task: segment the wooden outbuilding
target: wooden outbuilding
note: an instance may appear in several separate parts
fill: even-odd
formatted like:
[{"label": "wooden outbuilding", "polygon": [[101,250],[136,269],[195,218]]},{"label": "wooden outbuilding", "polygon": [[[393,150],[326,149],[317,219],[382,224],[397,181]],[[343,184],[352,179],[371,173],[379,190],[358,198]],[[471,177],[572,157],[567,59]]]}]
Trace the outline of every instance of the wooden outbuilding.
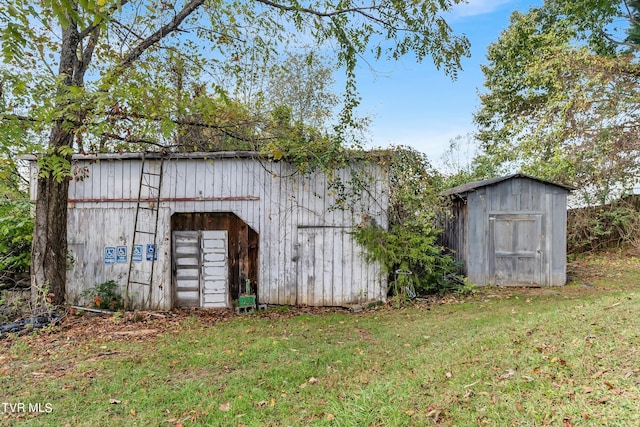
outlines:
[{"label": "wooden outbuilding", "polygon": [[[362,247],[353,240],[351,232],[366,217],[387,228],[388,183],[384,170],[374,162],[361,159],[333,172],[332,178],[321,172],[303,174],[287,161],[270,161],[255,152],[219,152],[215,153],[140,153],[77,155],[73,157],[73,180],[70,184],[68,207],[68,242],[70,266],[67,275],[68,301],[81,301],[84,290],[113,279],[132,307],[162,309],[183,307],[231,308],[243,293],[256,295],[258,304],[323,306],[345,306],[387,299],[387,278],[377,263],[367,261]],[[355,202],[341,207],[336,190],[331,188],[331,179],[339,179],[348,189],[350,177],[359,173],[372,177],[369,187],[356,194]],[[37,163],[31,155],[31,198],[35,199],[37,191]]]},{"label": "wooden outbuilding", "polygon": [[566,242],[567,196],[573,187],[521,174],[515,174],[486,180],[471,182],[448,190],[444,194],[451,198],[451,214],[444,222],[442,244],[451,250],[455,257],[462,265],[463,272],[469,281],[478,285],[525,286],[560,286],[566,283]]}]

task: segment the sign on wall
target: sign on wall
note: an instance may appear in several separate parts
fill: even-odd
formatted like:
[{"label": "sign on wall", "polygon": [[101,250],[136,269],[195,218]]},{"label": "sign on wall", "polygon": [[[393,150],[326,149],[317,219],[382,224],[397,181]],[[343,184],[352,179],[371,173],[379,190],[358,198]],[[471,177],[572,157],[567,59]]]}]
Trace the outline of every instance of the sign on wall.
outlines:
[{"label": "sign on wall", "polygon": [[108,246],[104,248],[104,263],[107,264],[115,264],[116,260],[116,248],[112,246]]},{"label": "sign on wall", "polygon": [[119,263],[126,263],[127,261],[127,247],[125,246],[117,246],[116,249],[116,262]]},{"label": "sign on wall", "polygon": [[156,261],[157,259],[157,245],[155,244],[147,244],[146,247],[146,260],[149,261]]},{"label": "sign on wall", "polygon": [[134,245],[133,250],[132,257],[132,261],[135,262],[142,262],[143,260],[143,245]]}]

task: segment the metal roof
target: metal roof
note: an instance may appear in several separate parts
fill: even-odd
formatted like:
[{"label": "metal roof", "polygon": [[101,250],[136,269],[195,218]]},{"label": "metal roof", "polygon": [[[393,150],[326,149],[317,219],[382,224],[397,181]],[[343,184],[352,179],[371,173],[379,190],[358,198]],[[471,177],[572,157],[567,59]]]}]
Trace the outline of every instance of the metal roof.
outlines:
[{"label": "metal roof", "polygon": [[[148,159],[158,159],[162,157],[166,159],[212,159],[235,158],[258,158],[262,157],[259,152],[253,151],[220,151],[216,152],[170,152],[166,153],[158,152],[136,152],[114,153],[102,153],[80,154],[74,154],[72,157],[73,160],[119,160],[140,159],[144,157]],[[37,159],[38,154],[28,154],[20,157],[23,159],[33,161]]]},{"label": "metal roof", "polygon": [[441,193],[443,195],[464,197],[468,193],[483,187],[494,185],[514,178],[525,178],[537,181],[542,183],[552,185],[564,189],[568,191],[572,191],[576,189],[575,187],[535,177],[520,173],[519,173],[483,180],[470,182],[447,190]]},{"label": "metal roof", "polygon": [[[72,155],[72,160],[91,160],[95,161],[100,160],[132,160],[145,158],[150,159],[204,159],[208,160],[238,158],[245,159],[269,159],[269,157],[257,151],[223,151],[201,152],[171,152],[149,151],[147,152],[102,153],[80,153]],[[356,150],[346,150],[349,160],[367,160],[374,161],[389,157],[394,153],[390,150],[373,150],[360,152]],[[30,161],[36,161],[39,154],[35,153],[31,154],[20,155],[20,159]],[[286,161],[286,158],[282,158],[281,161]]]}]

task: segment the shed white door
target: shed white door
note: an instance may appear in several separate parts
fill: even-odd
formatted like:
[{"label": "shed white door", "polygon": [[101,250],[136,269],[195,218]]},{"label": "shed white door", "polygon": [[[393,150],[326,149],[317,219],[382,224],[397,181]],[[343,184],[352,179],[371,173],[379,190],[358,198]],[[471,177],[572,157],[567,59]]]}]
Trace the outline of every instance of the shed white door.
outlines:
[{"label": "shed white door", "polygon": [[320,306],[337,306],[351,303],[364,296],[369,285],[373,288],[367,279],[366,270],[367,265],[359,248],[353,241],[349,233],[350,229],[342,227],[298,227],[296,255],[297,255],[296,301],[297,305]]},{"label": "shed white door", "polygon": [[201,306],[206,308],[229,307],[228,294],[227,237],[227,230],[216,230],[214,231],[201,231],[201,258],[202,262],[201,277]]},{"label": "shed white door", "polygon": [[542,216],[538,214],[494,214],[489,217],[489,245],[488,256],[489,274],[492,284],[499,285],[529,285],[542,284]]},{"label": "shed white door", "polygon": [[228,295],[227,240],[227,231],[221,230],[214,231],[173,231],[174,247],[175,287],[175,307],[203,307],[212,308],[229,306]]}]

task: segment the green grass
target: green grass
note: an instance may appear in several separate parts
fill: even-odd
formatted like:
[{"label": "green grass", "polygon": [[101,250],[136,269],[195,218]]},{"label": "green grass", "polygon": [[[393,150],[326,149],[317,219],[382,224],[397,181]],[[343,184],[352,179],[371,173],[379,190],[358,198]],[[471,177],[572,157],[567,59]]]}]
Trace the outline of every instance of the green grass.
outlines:
[{"label": "green grass", "polygon": [[[51,413],[0,413],[0,425],[172,426],[185,425],[236,426],[392,426],[415,425],[489,426],[592,425],[628,426],[640,424],[640,298],[636,293],[640,284],[640,261],[612,256],[608,263],[601,257],[577,261],[584,274],[576,283],[559,289],[519,290],[483,289],[470,298],[446,300],[439,304],[398,309],[383,308],[356,314],[332,311],[304,313],[296,310],[273,311],[260,315],[234,317],[212,323],[194,315],[169,324],[161,318],[133,324],[124,321],[98,320],[95,332],[78,337],[65,330],[5,340],[0,358],[0,402],[50,403]],[[157,330],[161,333],[139,336],[111,333],[109,326],[121,331]]]}]

